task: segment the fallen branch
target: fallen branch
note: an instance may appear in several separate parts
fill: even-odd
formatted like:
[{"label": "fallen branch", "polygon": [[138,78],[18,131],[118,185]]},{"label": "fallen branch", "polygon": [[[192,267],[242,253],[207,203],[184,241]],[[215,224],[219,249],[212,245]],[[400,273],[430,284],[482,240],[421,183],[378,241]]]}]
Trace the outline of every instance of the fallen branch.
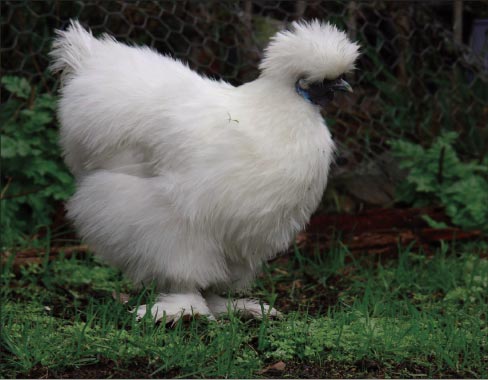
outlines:
[{"label": "fallen branch", "polygon": [[442,241],[461,241],[481,238],[482,234],[480,230],[465,231],[455,227],[437,229],[429,227],[423,216],[427,215],[436,221],[449,222],[448,218],[440,208],[422,208],[420,209],[374,209],[366,211],[358,215],[320,215],[313,218],[307,231],[297,237],[296,244],[301,248],[308,246],[329,249],[334,245],[339,237],[342,244],[347,247],[350,252],[355,254],[372,253],[376,254],[397,253],[399,246],[411,245],[415,248],[423,248],[424,252],[429,252],[432,246],[438,245]]},{"label": "fallen branch", "polygon": [[85,253],[89,251],[88,245],[78,245],[76,246],[67,246],[51,247],[48,253],[45,249],[28,249],[23,251],[13,252],[6,251],[1,254],[1,259],[2,265],[8,262],[11,256],[14,256],[13,263],[14,269],[27,264],[39,264],[46,260],[46,252],[48,255],[48,260],[53,260],[61,254],[68,258],[72,256],[76,253]]}]

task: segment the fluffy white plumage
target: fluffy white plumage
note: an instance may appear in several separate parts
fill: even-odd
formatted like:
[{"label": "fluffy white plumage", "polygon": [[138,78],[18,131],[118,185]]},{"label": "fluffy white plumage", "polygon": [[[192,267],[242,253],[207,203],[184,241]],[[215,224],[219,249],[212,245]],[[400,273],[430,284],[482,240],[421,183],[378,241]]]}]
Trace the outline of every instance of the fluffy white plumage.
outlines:
[{"label": "fluffy white plumage", "polygon": [[[152,311],[158,320],[165,312],[171,319],[182,310],[209,315],[225,312],[227,300],[214,295],[227,289],[241,289],[250,283],[261,264],[289,246],[297,232],[303,229],[321,199],[333,153],[333,144],[318,107],[298,94],[295,85],[300,78],[308,83],[335,78],[352,69],[358,54],[358,46],[348,40],[346,35],[330,24],[313,21],[292,24],[291,30],[277,33],[265,51],[260,77],[239,87],[202,77],[181,62],[147,48],[127,46],[107,36],[97,39],[75,22],[65,31],[59,31],[52,50],[53,69],[64,73],[64,80],[59,107],[61,126],[61,140],[66,162],[77,179],[77,192],[67,205],[68,213],[78,232],[95,253],[122,270],[138,285],[155,281],[161,294]],[[250,300],[236,300],[232,306],[257,314],[262,313],[259,304]],[[141,316],[146,312],[144,306],[137,311]]]}]

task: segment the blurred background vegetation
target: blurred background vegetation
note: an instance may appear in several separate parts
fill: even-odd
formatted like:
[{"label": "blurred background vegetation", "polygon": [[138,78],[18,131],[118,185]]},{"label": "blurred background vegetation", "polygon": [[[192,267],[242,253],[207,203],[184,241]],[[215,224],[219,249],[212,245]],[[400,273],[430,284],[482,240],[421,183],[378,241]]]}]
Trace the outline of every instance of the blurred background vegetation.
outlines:
[{"label": "blurred background vegetation", "polygon": [[[405,2],[372,1],[368,2],[316,1],[106,1],[89,0],[85,1],[2,1],[0,21],[2,38],[1,51],[2,86],[0,115],[2,172],[1,199],[2,248],[35,243],[36,237],[49,235],[60,241],[66,237],[63,203],[73,191],[73,180],[63,164],[57,141],[58,126],[55,115],[58,80],[48,72],[48,53],[56,28],[65,28],[70,18],[77,18],[97,35],[106,32],[125,42],[147,45],[188,62],[191,67],[209,76],[223,79],[237,86],[258,76],[257,66],[269,37],[294,20],[317,18],[335,23],[361,44],[363,53],[355,71],[348,79],[353,85],[354,95],[336,99],[324,116],[338,144],[337,158],[320,212],[354,213],[372,207],[442,206],[451,224],[467,229],[486,229],[488,225],[488,48],[487,30],[488,8],[484,2],[457,1]],[[428,220],[433,227],[438,221]]]}]

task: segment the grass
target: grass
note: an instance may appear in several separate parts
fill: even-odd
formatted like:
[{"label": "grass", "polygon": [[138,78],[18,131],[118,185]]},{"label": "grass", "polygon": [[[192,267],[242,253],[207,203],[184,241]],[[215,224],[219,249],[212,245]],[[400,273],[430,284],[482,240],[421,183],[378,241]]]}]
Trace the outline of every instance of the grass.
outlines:
[{"label": "grass", "polygon": [[[135,292],[120,273],[101,264],[93,257],[61,259],[21,268],[14,274],[11,263],[3,266],[2,275],[0,377],[236,377],[240,378],[275,377],[455,377],[488,378],[488,259],[479,252],[486,249],[486,243],[459,246],[443,244],[431,255],[400,247],[398,257],[388,259],[375,256],[352,257],[341,244],[327,252],[296,250],[268,264],[254,286],[253,295],[272,303],[286,314],[281,320],[246,321],[232,315],[218,322],[210,322],[203,318],[178,322],[173,328],[153,324],[149,317],[138,323],[128,310],[140,303],[155,299],[151,289]],[[113,291],[132,294],[129,303],[124,305],[114,299]],[[284,371],[265,369],[279,360],[286,364]]]}]

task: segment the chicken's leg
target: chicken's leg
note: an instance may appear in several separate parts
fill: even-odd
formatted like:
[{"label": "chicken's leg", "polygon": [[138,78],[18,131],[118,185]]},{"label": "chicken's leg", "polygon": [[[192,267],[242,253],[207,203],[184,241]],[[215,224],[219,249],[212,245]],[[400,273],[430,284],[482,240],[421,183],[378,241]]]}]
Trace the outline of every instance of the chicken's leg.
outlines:
[{"label": "chicken's leg", "polygon": [[[211,320],[215,319],[204,298],[198,293],[180,293],[166,294],[162,293],[158,297],[156,301],[152,306],[150,312],[155,322],[163,320],[165,316],[165,323],[174,323],[182,317],[186,315],[203,315]],[[142,318],[147,314],[148,305],[142,305],[133,311],[137,313],[137,320]]]}]

